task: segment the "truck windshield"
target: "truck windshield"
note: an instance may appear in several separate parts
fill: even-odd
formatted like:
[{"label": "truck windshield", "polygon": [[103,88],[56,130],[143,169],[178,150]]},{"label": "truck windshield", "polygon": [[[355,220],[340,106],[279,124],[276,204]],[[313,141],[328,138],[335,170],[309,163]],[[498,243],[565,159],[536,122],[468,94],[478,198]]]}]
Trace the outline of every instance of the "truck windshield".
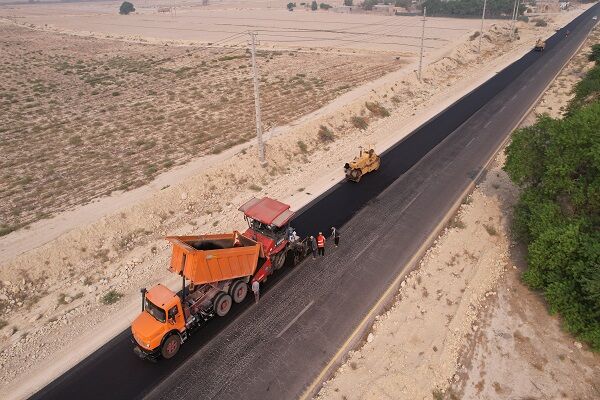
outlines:
[{"label": "truck windshield", "polygon": [[166,322],[166,314],[164,310],[151,302],[146,298],[145,299],[144,309],[158,321],[162,323]]},{"label": "truck windshield", "polygon": [[279,227],[272,225],[268,225],[256,220],[250,220],[250,226],[253,230],[262,234],[268,237],[274,238],[278,238],[284,236],[288,227]]}]

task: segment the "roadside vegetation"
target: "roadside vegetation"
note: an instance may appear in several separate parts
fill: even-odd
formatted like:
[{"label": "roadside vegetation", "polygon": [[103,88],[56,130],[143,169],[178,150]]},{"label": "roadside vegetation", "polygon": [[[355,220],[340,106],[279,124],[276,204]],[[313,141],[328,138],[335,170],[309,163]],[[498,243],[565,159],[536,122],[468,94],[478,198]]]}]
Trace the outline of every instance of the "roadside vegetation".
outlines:
[{"label": "roadside vegetation", "polygon": [[121,4],[119,11],[120,14],[123,15],[127,15],[131,13],[131,12],[135,12],[135,8],[133,4],[129,2],[125,1]]},{"label": "roadside vegetation", "polygon": [[539,117],[535,125],[517,131],[507,149],[507,162],[505,168],[511,179],[523,189],[515,210],[514,231],[517,237],[528,246],[528,268],[523,275],[524,281],[531,287],[542,292],[548,303],[551,312],[560,314],[565,328],[582,340],[587,341],[594,350],[600,351],[600,45],[594,45],[589,59],[597,63],[575,87],[575,95],[563,119],[553,119],[545,115]]},{"label": "roadside vegetation", "polygon": [[[426,6],[428,15],[463,16],[476,16],[481,17],[483,2],[478,0],[456,0],[452,1],[438,0],[427,0],[422,3],[421,8]],[[486,17],[506,15],[511,15],[514,7],[514,1],[510,0],[488,0],[486,6]],[[519,8],[519,15],[522,15],[526,8],[522,3]]]}]

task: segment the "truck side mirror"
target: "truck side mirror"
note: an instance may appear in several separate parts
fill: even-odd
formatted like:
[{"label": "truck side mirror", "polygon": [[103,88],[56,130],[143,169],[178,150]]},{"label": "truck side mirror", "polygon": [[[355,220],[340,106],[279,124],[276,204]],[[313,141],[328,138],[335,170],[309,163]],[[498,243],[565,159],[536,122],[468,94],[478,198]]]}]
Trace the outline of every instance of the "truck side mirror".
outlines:
[{"label": "truck side mirror", "polygon": [[145,298],[147,291],[147,289],[145,288],[143,288],[139,291],[141,292],[142,302],[142,311],[143,313],[145,306],[144,308],[145,302]]}]

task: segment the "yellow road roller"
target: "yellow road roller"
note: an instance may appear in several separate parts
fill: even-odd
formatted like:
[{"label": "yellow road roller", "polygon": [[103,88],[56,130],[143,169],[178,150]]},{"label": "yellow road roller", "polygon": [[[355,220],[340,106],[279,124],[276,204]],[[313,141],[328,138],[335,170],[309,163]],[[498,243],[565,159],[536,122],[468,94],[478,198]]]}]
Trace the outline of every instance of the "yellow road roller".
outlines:
[{"label": "yellow road roller", "polygon": [[359,155],[350,162],[344,165],[344,169],[346,177],[349,181],[359,182],[362,176],[372,171],[375,171],[379,169],[381,162],[380,156],[376,154],[373,146],[370,146],[365,149],[360,147]]}]

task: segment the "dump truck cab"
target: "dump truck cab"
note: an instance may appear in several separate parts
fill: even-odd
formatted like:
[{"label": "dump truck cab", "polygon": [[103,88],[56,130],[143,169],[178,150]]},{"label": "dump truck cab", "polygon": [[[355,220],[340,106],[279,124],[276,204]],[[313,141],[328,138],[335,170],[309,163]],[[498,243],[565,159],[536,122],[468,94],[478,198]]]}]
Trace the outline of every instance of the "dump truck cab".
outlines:
[{"label": "dump truck cab", "polygon": [[[180,297],[175,293],[163,285],[159,284],[148,291],[142,290],[142,311],[138,317],[133,321],[131,328],[133,337],[139,346],[136,347],[139,356],[154,358],[160,355],[168,359],[177,352],[182,341],[181,335],[185,333],[185,318]],[[169,344],[165,345],[168,340]]]},{"label": "dump truck cab", "polygon": [[283,266],[289,241],[289,237],[292,230],[289,225],[294,213],[290,210],[290,206],[265,196],[263,199],[252,198],[238,209],[244,213],[244,217],[248,224],[248,228],[243,234],[244,237],[251,239],[261,244],[264,256],[268,262],[264,271],[258,273],[255,279],[260,281],[270,273],[270,267],[277,270]]}]

